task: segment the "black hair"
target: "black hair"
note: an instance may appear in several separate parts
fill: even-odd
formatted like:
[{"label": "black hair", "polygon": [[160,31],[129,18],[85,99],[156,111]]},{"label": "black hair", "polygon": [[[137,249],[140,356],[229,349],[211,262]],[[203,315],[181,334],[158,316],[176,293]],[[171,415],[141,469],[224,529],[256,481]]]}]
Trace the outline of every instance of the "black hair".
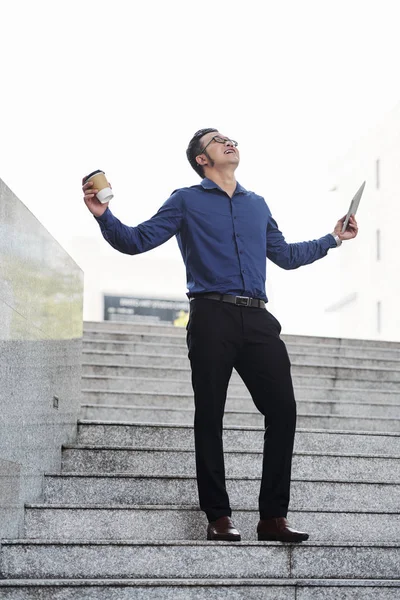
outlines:
[{"label": "black hair", "polygon": [[204,178],[204,171],[203,167],[196,162],[196,157],[201,153],[201,149],[200,140],[205,134],[212,132],[216,132],[219,130],[212,128],[206,128],[197,131],[192,138],[189,143],[186,153],[189,162],[192,167],[201,178]]}]

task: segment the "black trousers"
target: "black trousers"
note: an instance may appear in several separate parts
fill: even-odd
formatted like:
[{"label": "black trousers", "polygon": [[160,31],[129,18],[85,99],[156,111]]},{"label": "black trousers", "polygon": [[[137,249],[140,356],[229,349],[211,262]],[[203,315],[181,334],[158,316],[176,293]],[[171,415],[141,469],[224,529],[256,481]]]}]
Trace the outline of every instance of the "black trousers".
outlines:
[{"label": "black trousers", "polygon": [[200,506],[211,522],[222,516],[231,516],[231,510],[225,484],[225,474],[223,448],[223,418],[228,385],[234,367],[247,387],[257,408],[265,416],[265,429],[262,477],[259,498],[260,518],[286,517],[289,503],[291,467],[296,420],[296,407],[290,370],[290,362],[285,344],[280,338],[281,327],[275,317],[265,309],[242,307],[216,300],[198,297],[191,301],[187,335],[188,354],[191,364],[195,406],[194,426],[197,478]]}]

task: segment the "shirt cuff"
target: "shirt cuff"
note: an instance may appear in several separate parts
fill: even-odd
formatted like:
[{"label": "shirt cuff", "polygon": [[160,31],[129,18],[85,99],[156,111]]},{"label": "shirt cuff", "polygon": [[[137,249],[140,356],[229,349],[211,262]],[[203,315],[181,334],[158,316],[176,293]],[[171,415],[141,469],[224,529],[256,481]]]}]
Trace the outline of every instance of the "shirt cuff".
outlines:
[{"label": "shirt cuff", "polygon": [[93,214],[94,217],[100,224],[107,225],[107,223],[111,221],[113,216],[108,206],[104,213],[100,216],[98,217],[94,215]]},{"label": "shirt cuff", "polygon": [[329,233],[318,240],[321,245],[321,246],[326,253],[329,249],[336,248],[337,246],[335,239],[331,233]]},{"label": "shirt cuff", "polygon": [[329,237],[330,241],[330,248],[334,248],[338,247],[338,245],[335,238],[331,232],[329,235],[324,237]]}]

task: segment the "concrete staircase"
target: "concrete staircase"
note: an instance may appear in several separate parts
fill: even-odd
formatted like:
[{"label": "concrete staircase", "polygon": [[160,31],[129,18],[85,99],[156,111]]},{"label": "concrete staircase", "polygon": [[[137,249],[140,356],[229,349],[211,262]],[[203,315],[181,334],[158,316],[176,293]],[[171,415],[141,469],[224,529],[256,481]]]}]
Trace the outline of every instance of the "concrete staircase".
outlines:
[{"label": "concrete staircase", "polygon": [[294,456],[290,522],[310,533],[310,541],[297,545],[256,541],[257,505],[262,454],[262,420],[237,374],[233,376],[228,395],[224,440],[227,480],[236,525],[241,529],[243,542],[234,544],[205,542],[206,517],[198,510],[193,445],[191,386],[184,331],[165,326],[112,323],[85,323],[83,403],[76,444],[64,447],[62,473],[46,475],[42,503],[26,506],[24,539],[2,542],[0,597],[9,600],[141,599],[164,600],[214,599],[285,600],[395,600],[400,596],[400,344],[325,338],[285,336],[291,358],[299,414]]}]

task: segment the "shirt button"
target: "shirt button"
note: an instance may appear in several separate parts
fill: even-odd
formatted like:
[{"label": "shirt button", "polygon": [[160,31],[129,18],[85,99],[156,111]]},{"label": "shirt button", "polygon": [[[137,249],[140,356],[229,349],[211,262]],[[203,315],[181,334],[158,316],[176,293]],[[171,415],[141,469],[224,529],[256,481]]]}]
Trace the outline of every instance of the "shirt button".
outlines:
[{"label": "shirt button", "polygon": [[242,273],[245,273],[245,269],[242,269]]},{"label": "shirt button", "polygon": [[237,232],[236,237],[239,237],[239,234]]}]

